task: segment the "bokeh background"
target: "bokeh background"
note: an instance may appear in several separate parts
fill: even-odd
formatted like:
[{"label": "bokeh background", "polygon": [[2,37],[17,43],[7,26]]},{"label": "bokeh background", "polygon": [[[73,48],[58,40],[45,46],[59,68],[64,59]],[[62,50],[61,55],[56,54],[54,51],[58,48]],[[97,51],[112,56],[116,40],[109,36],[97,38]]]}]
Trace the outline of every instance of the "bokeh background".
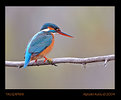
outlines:
[{"label": "bokeh background", "polygon": [[[74,38],[70,38],[59,35],[55,35],[55,42],[53,50],[47,55],[48,58],[65,57],[85,57],[102,56],[112,54],[114,54],[114,30],[115,32],[114,25],[115,21],[114,18],[115,8],[112,6],[105,7],[91,6],[92,7],[80,6],[49,6],[33,7],[29,6],[25,7],[25,6],[18,7],[6,6],[5,9],[5,60],[14,61],[24,61],[24,53],[28,42],[35,33],[39,31],[41,27],[44,23],[49,22],[53,23],[59,26],[62,31],[72,35]],[[20,69],[12,67],[5,67],[5,88],[8,89],[115,89],[115,70],[114,61],[107,62],[107,67],[104,67],[104,62],[95,63],[87,64],[85,69],[81,64],[58,64],[58,67],[53,66],[49,65],[48,66],[32,67],[28,67],[25,69],[22,68]]]}]

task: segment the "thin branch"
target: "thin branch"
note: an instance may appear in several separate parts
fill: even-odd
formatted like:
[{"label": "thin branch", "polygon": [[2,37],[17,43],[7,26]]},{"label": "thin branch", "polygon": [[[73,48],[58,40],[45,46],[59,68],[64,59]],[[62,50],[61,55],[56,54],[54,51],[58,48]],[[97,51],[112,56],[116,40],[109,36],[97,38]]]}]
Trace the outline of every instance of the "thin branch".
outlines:
[{"label": "thin branch", "polygon": [[[102,62],[104,61],[104,65],[106,65],[108,61],[115,60],[115,55],[108,55],[104,56],[99,56],[95,57],[83,58],[76,58],[72,57],[60,58],[53,58],[52,60],[52,64],[47,62],[48,61],[44,62],[44,60],[42,60],[38,59],[37,63],[33,61],[32,61],[27,65],[29,66],[33,66],[48,65],[53,65],[51,64],[55,65],[54,64],[64,63],[68,63],[81,64],[86,65],[87,63]],[[5,61],[5,66],[8,67],[23,67],[24,63],[24,61]]]}]

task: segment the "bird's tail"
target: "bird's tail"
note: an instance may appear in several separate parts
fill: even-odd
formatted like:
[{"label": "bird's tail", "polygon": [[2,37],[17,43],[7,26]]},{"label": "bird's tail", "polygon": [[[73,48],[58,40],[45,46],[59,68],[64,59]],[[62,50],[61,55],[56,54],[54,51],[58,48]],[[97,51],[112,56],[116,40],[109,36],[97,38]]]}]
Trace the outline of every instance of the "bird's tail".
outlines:
[{"label": "bird's tail", "polygon": [[30,61],[31,56],[32,54],[28,52],[26,52],[25,57],[24,69],[25,68],[26,68]]}]

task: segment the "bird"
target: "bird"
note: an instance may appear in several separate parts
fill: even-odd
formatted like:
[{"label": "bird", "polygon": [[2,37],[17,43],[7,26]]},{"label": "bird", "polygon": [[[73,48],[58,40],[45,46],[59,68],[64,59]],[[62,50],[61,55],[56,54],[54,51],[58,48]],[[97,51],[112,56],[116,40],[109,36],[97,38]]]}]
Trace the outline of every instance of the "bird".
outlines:
[{"label": "bird", "polygon": [[52,60],[46,57],[46,53],[47,54],[52,50],[54,43],[54,35],[56,34],[60,34],[64,36],[66,36],[72,38],[74,37],[66,33],[62,32],[58,26],[52,23],[45,23],[40,29],[40,31],[35,34],[28,43],[27,47],[26,48],[24,57],[25,59],[24,67],[25,69],[28,65],[30,61],[35,60],[36,63],[37,61],[37,59],[45,57],[43,58],[45,58],[44,61],[45,62],[46,60],[51,63],[52,63]]}]

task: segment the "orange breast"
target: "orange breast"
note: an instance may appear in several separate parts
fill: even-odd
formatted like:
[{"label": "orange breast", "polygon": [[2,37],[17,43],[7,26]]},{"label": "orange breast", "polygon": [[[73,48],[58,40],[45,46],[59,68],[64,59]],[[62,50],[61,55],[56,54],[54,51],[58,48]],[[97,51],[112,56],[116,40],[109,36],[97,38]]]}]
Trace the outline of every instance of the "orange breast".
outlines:
[{"label": "orange breast", "polygon": [[53,36],[52,42],[48,47],[39,54],[37,56],[31,57],[31,60],[35,60],[36,59],[41,58],[47,54],[52,50],[54,43],[54,36],[51,32],[52,38]]}]

